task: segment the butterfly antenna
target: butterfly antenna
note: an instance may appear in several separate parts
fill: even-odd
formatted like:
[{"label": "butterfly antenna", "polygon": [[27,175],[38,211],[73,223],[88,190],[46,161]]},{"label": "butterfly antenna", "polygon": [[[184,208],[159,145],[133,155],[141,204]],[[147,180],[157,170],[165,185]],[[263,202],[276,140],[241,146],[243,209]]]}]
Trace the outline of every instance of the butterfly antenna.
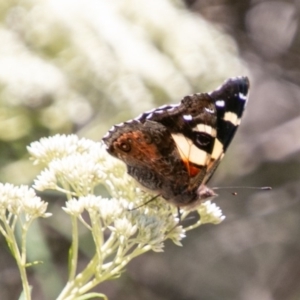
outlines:
[{"label": "butterfly antenna", "polygon": [[263,190],[272,190],[272,187],[267,187],[269,186],[263,187],[257,187],[241,186],[232,186],[228,187],[214,187],[210,189],[214,190],[229,189],[246,189]]},{"label": "butterfly antenna", "polygon": [[127,209],[130,211],[133,211],[138,209],[148,204],[153,201],[161,195],[159,194],[155,196],[151,198],[151,199],[140,205],[131,209]]},{"label": "butterfly antenna", "polygon": [[[213,187],[212,190],[230,189],[244,189],[261,190],[272,190],[272,187],[267,187],[269,186],[263,187],[257,187],[241,186],[232,186],[230,187]],[[234,196],[238,195],[237,194],[237,192],[232,192],[231,194]]]}]

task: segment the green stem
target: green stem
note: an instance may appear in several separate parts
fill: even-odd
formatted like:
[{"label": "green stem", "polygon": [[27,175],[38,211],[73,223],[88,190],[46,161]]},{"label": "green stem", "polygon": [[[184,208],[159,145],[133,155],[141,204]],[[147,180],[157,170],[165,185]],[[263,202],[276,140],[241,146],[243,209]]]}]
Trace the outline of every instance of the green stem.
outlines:
[{"label": "green stem", "polygon": [[71,258],[70,256],[70,269],[68,282],[69,282],[73,281],[76,275],[77,266],[78,254],[78,224],[77,219],[75,216],[71,216],[72,224],[72,243],[70,251]]},{"label": "green stem", "polygon": [[23,290],[24,295],[26,300],[30,300],[31,299],[30,288],[29,283],[28,285],[28,280],[25,266],[21,265],[18,264],[19,269],[22,282]]},{"label": "green stem", "polygon": [[86,282],[93,276],[95,268],[95,264],[97,263],[97,255],[95,255],[91,260],[83,272],[77,275],[75,279],[73,281],[69,281],[56,300],[60,300],[73,299],[75,295],[72,294],[72,291],[76,288],[77,290],[80,283],[80,287],[84,282]]},{"label": "green stem", "polygon": [[99,215],[91,210],[89,213],[91,221],[91,228],[92,236],[94,241],[96,252],[98,257],[97,268],[100,269],[101,269],[103,262],[103,254],[101,250],[101,249],[103,245],[103,239],[104,241],[102,226],[101,218],[99,218]]},{"label": "green stem", "polygon": [[[152,248],[148,245],[142,247],[140,244],[132,253],[122,258],[122,262],[116,265],[117,264],[112,263],[110,267],[103,273],[102,272],[101,278],[97,277],[96,277],[78,290],[79,295],[82,295],[90,290],[102,282],[108,279],[110,279],[115,275],[119,273],[133,258],[138,256],[150,250]],[[70,299],[67,300],[71,300],[71,297]]]},{"label": "green stem", "polygon": [[200,226],[201,224],[202,226],[202,220],[201,219],[199,220],[195,223],[194,224],[189,226],[183,229],[186,231],[188,231],[196,228]]},{"label": "green stem", "polygon": [[[76,277],[72,282],[70,280],[60,295],[56,300],[70,300],[81,295],[83,295],[89,291],[94,287],[104,281],[110,279],[119,274],[122,269],[135,257],[140,255],[152,249],[150,245],[138,245],[130,254],[126,255],[130,249],[135,244],[132,244],[125,247],[119,247],[115,257],[113,261],[104,265],[101,264],[103,272],[99,273],[99,252],[95,255],[85,269],[79,274]],[[117,238],[113,233],[113,237],[110,237],[104,245],[103,244],[102,250],[104,247],[107,251],[107,242],[109,246],[115,245],[115,239]],[[101,258],[105,257],[105,255],[102,251]]]},{"label": "green stem", "polygon": [[26,300],[30,300],[31,298],[30,287],[28,281],[26,270],[26,243],[27,227],[22,228],[22,256],[20,253],[19,249],[14,233],[9,225],[5,221],[5,229],[7,234],[6,239],[6,240],[15,259],[20,273],[22,284],[23,289],[24,297]]}]

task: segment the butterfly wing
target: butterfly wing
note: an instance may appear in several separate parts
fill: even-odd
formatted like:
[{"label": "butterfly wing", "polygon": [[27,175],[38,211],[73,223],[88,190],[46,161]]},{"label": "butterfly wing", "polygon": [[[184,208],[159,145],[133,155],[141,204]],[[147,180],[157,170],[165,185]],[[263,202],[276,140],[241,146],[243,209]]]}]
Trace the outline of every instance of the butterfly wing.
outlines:
[{"label": "butterfly wing", "polygon": [[199,93],[184,97],[179,105],[173,105],[164,106],[143,114],[139,117],[139,121],[142,123],[148,120],[162,124],[171,134],[174,140],[181,157],[187,168],[192,181],[196,184],[206,183],[212,175],[221,160],[239,125],[246,102],[249,85],[249,81],[247,77],[238,77],[229,79],[220,87],[216,90],[210,93]]},{"label": "butterfly wing", "polygon": [[212,195],[213,193],[202,189],[199,193],[199,188],[205,185],[211,177],[222,158],[239,124],[246,102],[249,85],[247,77],[236,77],[228,80],[218,89],[210,93],[200,93],[184,97],[178,105],[166,105],[144,113],[135,119],[115,126],[107,133],[103,140],[106,144],[109,153],[125,162],[129,174],[145,187],[161,195],[178,206],[187,206]]},{"label": "butterfly wing", "polygon": [[171,198],[176,191],[176,187],[182,187],[183,190],[189,185],[189,175],[183,163],[179,154],[175,143],[170,133],[165,126],[157,122],[146,120],[142,123],[138,120],[132,120],[113,127],[103,139],[109,153],[126,163],[128,173],[140,183],[144,187],[155,192],[163,195],[166,199]]},{"label": "butterfly wing", "polygon": [[213,174],[224,155],[224,154],[233,138],[236,131],[241,122],[241,118],[247,102],[249,87],[249,81],[247,77],[237,77],[228,79],[220,88],[210,93],[210,95],[214,101],[217,119],[216,124],[216,136],[213,149],[210,160],[207,167],[207,173],[203,181],[205,185]]}]

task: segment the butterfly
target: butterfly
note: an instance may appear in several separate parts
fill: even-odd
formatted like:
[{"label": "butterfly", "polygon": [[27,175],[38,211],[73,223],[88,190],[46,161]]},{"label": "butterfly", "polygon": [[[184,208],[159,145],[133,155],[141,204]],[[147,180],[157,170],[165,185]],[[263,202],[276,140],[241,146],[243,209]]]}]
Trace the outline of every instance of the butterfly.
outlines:
[{"label": "butterfly", "polygon": [[127,167],[127,171],[143,188],[163,197],[167,201],[179,208],[194,209],[202,202],[216,196],[213,190],[206,186],[223,157],[240,123],[243,112],[246,105],[249,86],[249,81],[247,77],[235,77],[227,80],[217,89],[208,93],[198,93],[184,97],[179,104],[171,105],[165,105],[143,113],[136,118],[114,126],[103,137],[108,153],[124,162]]}]

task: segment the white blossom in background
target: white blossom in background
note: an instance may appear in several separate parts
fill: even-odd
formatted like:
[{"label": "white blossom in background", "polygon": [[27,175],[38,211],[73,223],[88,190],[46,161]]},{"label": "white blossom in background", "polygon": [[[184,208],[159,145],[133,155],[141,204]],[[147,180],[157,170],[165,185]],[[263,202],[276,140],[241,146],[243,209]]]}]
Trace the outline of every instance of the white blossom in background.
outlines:
[{"label": "white blossom in background", "polygon": [[[0,83],[3,87],[1,98],[5,107],[5,116],[12,110],[16,117],[14,123],[5,118],[0,125],[6,124],[8,130],[0,132],[0,138],[13,140],[22,137],[31,132],[34,122],[30,117],[34,114],[45,128],[56,132],[74,124],[84,126],[94,115],[95,107],[100,109],[113,105],[134,115],[155,106],[162,101],[178,101],[181,96],[197,91],[208,90],[227,78],[244,72],[245,68],[238,58],[238,49],[233,39],[213,26],[199,15],[185,9],[182,1],[166,0],[154,0],[146,2],[137,0],[92,0],[88,1],[80,0],[24,0],[17,3],[0,0],[3,10],[5,25],[0,28],[0,37],[2,44],[0,51]],[[33,112],[28,110],[29,115],[21,114],[17,107],[34,108]],[[115,118],[113,110],[108,115],[102,114],[106,118]]]}]

